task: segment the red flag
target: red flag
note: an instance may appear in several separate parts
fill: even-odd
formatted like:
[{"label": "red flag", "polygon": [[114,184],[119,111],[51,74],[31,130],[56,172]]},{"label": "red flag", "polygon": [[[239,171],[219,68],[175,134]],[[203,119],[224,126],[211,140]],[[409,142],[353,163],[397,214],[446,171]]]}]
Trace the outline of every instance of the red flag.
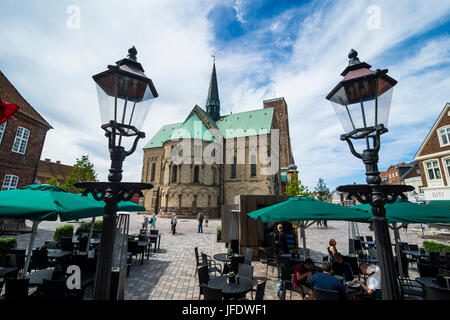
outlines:
[{"label": "red flag", "polygon": [[12,116],[13,112],[14,114],[19,108],[20,107],[14,104],[3,101],[2,101],[0,97],[0,124],[10,119],[16,119]]}]

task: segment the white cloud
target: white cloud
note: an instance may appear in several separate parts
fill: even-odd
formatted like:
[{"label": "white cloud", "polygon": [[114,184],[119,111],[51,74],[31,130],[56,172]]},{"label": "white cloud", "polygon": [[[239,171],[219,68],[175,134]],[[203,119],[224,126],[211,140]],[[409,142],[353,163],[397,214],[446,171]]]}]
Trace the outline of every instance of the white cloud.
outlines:
[{"label": "white cloud", "polygon": [[235,0],[235,2],[233,6],[234,11],[235,9],[236,15],[236,20],[240,22],[241,23],[245,23],[246,21],[244,18],[244,12],[241,0]]}]

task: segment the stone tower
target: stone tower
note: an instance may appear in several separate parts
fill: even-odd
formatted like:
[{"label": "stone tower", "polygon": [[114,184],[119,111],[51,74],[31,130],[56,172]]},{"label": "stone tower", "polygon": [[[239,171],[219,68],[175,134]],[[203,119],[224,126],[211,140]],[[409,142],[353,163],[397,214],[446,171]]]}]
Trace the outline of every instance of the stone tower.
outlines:
[{"label": "stone tower", "polygon": [[220,118],[220,102],[218,90],[216,71],[215,64],[214,62],[209,86],[208,94],[206,102],[206,110],[213,120],[216,121]]}]

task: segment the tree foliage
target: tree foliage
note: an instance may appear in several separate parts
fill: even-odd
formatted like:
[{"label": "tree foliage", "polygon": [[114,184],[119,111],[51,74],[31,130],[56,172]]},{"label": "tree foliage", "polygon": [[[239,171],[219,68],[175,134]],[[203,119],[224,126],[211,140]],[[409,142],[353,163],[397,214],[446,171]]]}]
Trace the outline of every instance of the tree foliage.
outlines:
[{"label": "tree foliage", "polygon": [[53,177],[49,179],[44,183],[46,184],[55,186],[59,186],[60,184],[57,178]]},{"label": "tree foliage", "polygon": [[72,171],[66,180],[62,188],[70,192],[77,193],[82,191],[82,189],[79,189],[74,186],[75,183],[86,181],[97,181],[97,175],[94,169],[94,165],[89,161],[88,155],[84,155],[80,157],[82,158],[76,159],[76,163],[73,167]]},{"label": "tree foliage", "polygon": [[330,191],[326,184],[324,179],[323,178],[319,178],[318,182],[315,188],[315,193],[316,191],[318,200],[323,201],[327,201],[330,199],[331,195]]},{"label": "tree foliage", "polygon": [[298,179],[298,174],[295,170],[292,174],[290,183],[287,185],[285,194],[287,195],[296,197],[297,196],[309,196],[312,194],[311,193],[306,186],[302,185],[301,180]]}]

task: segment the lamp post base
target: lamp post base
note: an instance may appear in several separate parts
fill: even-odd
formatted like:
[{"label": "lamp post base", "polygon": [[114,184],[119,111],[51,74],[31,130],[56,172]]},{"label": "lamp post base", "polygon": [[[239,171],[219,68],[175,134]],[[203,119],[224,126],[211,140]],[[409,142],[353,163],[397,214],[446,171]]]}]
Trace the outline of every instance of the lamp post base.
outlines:
[{"label": "lamp post base", "polygon": [[98,201],[105,201],[106,204],[103,219],[102,231],[99,255],[97,263],[93,296],[94,300],[110,300],[110,290],[112,266],[112,261],[114,246],[117,208],[118,202],[130,200],[136,193],[143,197],[142,190],[154,188],[152,184],[145,183],[107,182],[81,182],[74,185],[78,188],[85,189],[82,196],[86,196],[89,192]]},{"label": "lamp post base", "polygon": [[383,300],[400,300],[400,292],[396,278],[397,273],[394,267],[394,263],[387,219],[386,214],[385,203],[392,203],[399,197],[406,199],[404,192],[413,191],[414,187],[406,185],[355,185],[338,186],[337,190],[341,192],[348,192],[348,200],[354,196],[360,203],[368,203],[372,206],[373,222],[375,233],[377,253],[381,274],[381,287]]}]

